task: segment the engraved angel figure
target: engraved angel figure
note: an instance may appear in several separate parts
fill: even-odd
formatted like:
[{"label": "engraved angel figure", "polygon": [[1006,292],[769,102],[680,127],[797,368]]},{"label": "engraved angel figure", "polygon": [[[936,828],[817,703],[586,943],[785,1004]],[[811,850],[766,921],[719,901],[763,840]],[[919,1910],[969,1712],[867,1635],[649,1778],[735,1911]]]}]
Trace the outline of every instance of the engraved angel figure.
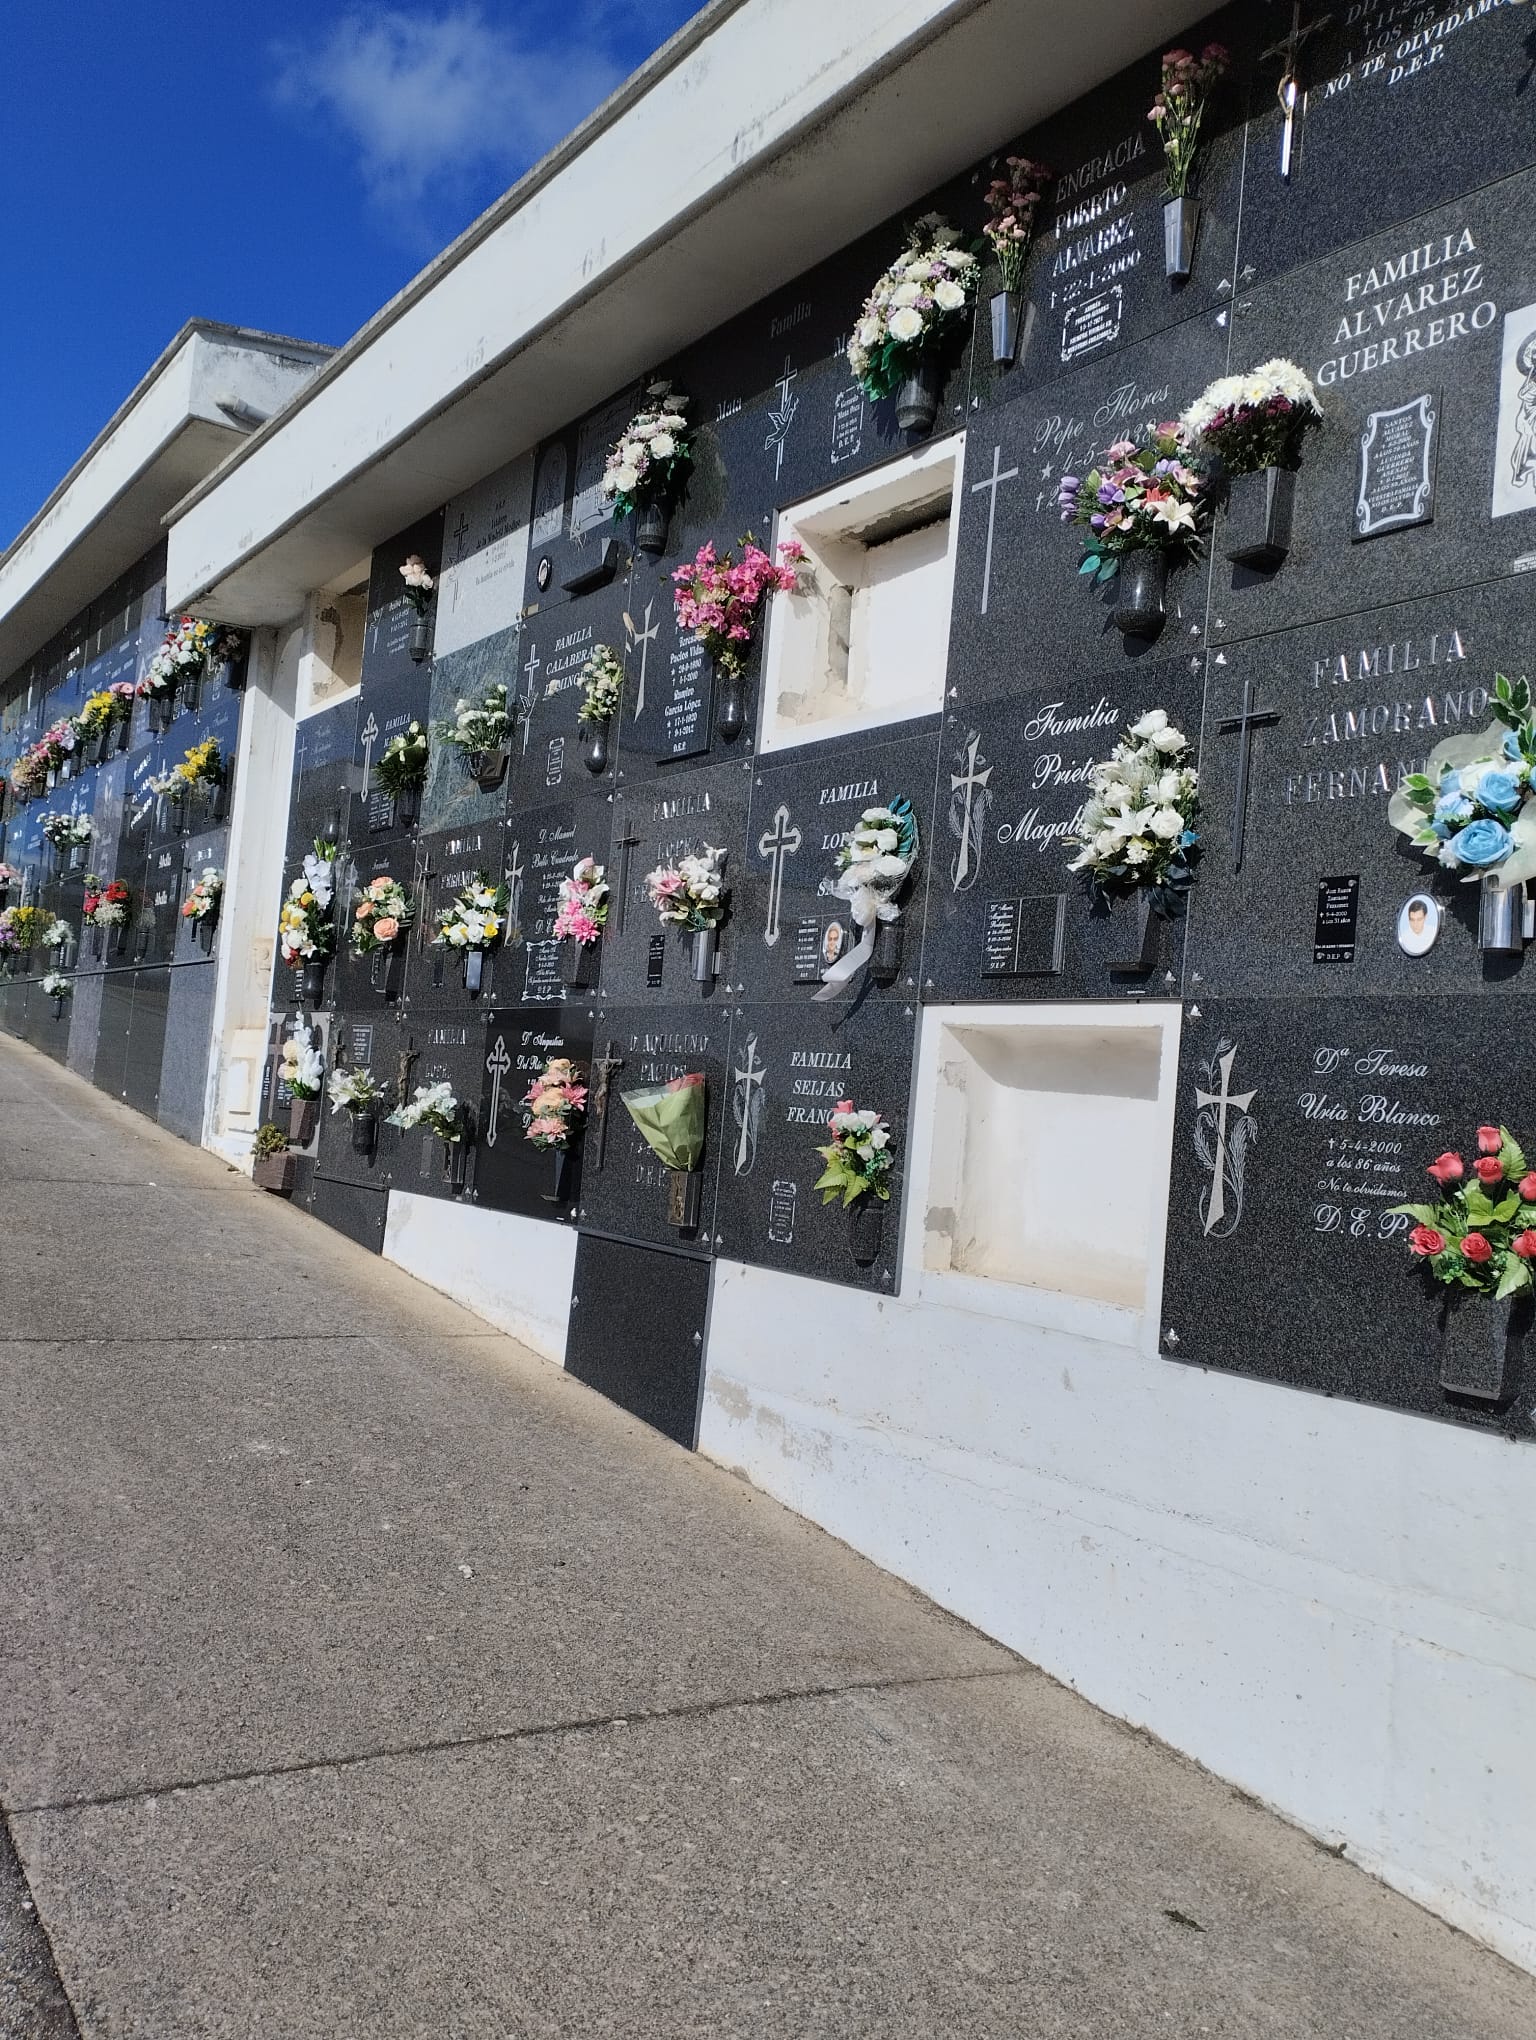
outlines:
[{"label": "engraved angel figure", "polygon": [[1516,364],[1523,378],[1516,400],[1510,479],[1512,488],[1536,488],[1536,329],[1521,344],[1516,355]]}]

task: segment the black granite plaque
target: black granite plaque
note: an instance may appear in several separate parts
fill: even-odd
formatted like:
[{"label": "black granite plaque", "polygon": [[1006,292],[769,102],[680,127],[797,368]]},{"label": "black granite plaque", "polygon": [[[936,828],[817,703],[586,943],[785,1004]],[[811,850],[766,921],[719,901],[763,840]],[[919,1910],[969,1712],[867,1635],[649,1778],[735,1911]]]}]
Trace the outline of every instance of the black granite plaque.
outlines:
[{"label": "black granite plaque", "polygon": [[667,946],[666,935],[658,933],[649,938],[647,953],[646,984],[649,989],[660,989],[663,983]]},{"label": "black granite plaque", "polygon": [[1369,413],[1360,436],[1359,473],[1353,537],[1359,542],[1388,531],[1433,520],[1436,435],[1439,410],[1438,395],[1425,393],[1404,404]]},{"label": "black granite plaque", "polygon": [[[734,983],[742,935],[741,905],[746,881],[747,814],[753,788],[749,761],[697,766],[685,772],[638,778],[638,768],[620,782],[613,804],[609,879],[613,892],[603,958],[604,993],[614,1004],[659,995],[668,1002],[705,998]],[[697,985],[690,975],[690,933],[675,924],[661,922],[647,892],[646,878],[654,869],[675,867],[685,856],[700,854],[707,848],[725,851],[726,912],[716,937],[716,978]]]},{"label": "black granite plaque", "polygon": [[985,977],[1057,976],[1062,968],[1066,894],[985,902],[982,926],[983,955],[981,974]]},{"label": "black granite plaque", "polygon": [[1323,878],[1318,882],[1313,955],[1314,963],[1353,963],[1355,955],[1361,878],[1357,875]]},{"label": "black granite plaque", "polygon": [[[412,1016],[442,1013],[464,1021],[492,1003],[496,987],[515,973],[508,948],[515,924],[509,910],[507,940],[485,953],[480,995],[472,997],[467,988],[464,955],[436,942],[438,912],[449,907],[455,895],[482,874],[494,884],[505,866],[504,828],[498,821],[408,840],[400,837],[376,848],[365,841],[357,850],[359,869],[368,871],[376,854],[416,902],[416,921],[406,945],[404,977],[399,993],[400,1009]],[[343,980],[350,1005],[366,1011],[387,1001],[372,981],[372,965],[364,958],[359,964],[346,966]],[[397,984],[392,972],[386,979],[387,988]]]},{"label": "black granite plaque", "polygon": [[582,1234],[577,1250],[565,1361],[567,1371],[687,1449],[695,1443],[703,1374],[703,1347],[711,1274],[707,1260]]},{"label": "black granite plaque", "polygon": [[542,1008],[493,1011],[486,1022],[478,1120],[480,1133],[475,1186],[478,1201],[491,1207],[562,1222],[573,1219],[581,1194],[581,1178],[591,1137],[586,1116],[578,1121],[576,1136],[568,1151],[558,1200],[555,1152],[529,1142],[523,1122],[523,1099],[550,1060],[565,1057],[577,1065],[577,1081],[590,1089],[591,1022],[573,1008],[557,1014]]},{"label": "black granite plaque", "polygon": [[372,555],[362,667],[364,720],[369,698],[392,684],[420,674],[421,714],[426,704],[426,671],[410,659],[410,642],[417,614],[405,596],[400,567],[411,554],[419,555],[435,578],[441,563],[444,515],[440,508],[377,548]]}]

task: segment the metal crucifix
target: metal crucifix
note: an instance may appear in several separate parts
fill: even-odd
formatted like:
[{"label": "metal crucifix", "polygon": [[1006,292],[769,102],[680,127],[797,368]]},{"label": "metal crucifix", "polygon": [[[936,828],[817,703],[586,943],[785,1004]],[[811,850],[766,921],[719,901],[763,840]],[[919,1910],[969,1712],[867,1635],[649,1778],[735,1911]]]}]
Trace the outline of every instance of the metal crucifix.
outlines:
[{"label": "metal crucifix", "polygon": [[1241,712],[1236,716],[1222,719],[1216,724],[1220,734],[1240,733],[1240,739],[1232,829],[1234,870],[1240,870],[1243,862],[1251,752],[1251,734],[1253,729],[1273,725],[1281,720],[1281,711],[1253,708],[1253,680],[1249,678],[1244,681]]},{"label": "metal crucifix", "polygon": [[1304,25],[1301,18],[1301,0],[1293,0],[1292,26],[1289,34],[1263,53],[1262,60],[1280,59],[1284,68],[1276,92],[1283,114],[1280,171],[1283,180],[1289,180],[1293,168],[1296,116],[1301,94],[1297,60],[1303,44],[1331,21],[1332,15],[1323,15]]}]

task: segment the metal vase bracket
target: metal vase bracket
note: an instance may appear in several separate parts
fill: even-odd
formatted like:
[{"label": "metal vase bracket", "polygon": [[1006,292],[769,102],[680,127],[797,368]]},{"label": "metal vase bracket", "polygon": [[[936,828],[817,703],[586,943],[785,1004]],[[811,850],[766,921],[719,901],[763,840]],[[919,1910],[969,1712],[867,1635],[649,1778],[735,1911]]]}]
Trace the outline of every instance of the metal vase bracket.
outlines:
[{"label": "metal vase bracket", "polygon": [[915,372],[900,384],[895,393],[896,422],[902,431],[915,437],[925,435],[932,430],[936,420],[945,378],[942,366],[936,355],[929,353],[922,356]]},{"label": "metal vase bracket", "polygon": [[639,505],[635,517],[635,543],[638,550],[652,556],[659,556],[665,551],[670,514],[664,501],[653,499]]},{"label": "metal vase bracket", "polygon": [[541,1193],[543,1201],[562,1205],[569,1200],[568,1187],[571,1155],[567,1148],[561,1147],[550,1151],[552,1166],[549,1188]]},{"label": "metal vase bracket", "polygon": [[712,983],[718,971],[718,957],[717,953],[718,931],[716,927],[699,928],[693,932],[691,964],[693,981],[703,984]]},{"label": "metal vase bracket", "polygon": [[1230,561],[1266,571],[1277,569],[1289,551],[1292,533],[1296,482],[1296,472],[1275,466],[1234,477],[1230,484],[1226,516],[1224,555]]},{"label": "metal vase bracket", "polygon": [[595,985],[597,977],[598,942],[580,943],[573,937],[566,937],[562,946],[562,981],[570,989],[588,989]]},{"label": "metal vase bracket", "polygon": [[510,752],[503,746],[490,749],[473,751],[468,754],[467,762],[470,774],[482,791],[491,792],[499,788],[506,777]]},{"label": "metal vase bracket", "polygon": [[994,366],[1011,367],[1017,358],[1022,316],[1022,293],[1004,290],[996,293],[990,298],[990,312],[992,355]]},{"label": "metal vase bracket", "polygon": [[1185,197],[1174,197],[1166,200],[1164,208],[1165,242],[1165,273],[1170,280],[1185,280],[1192,272],[1196,239],[1201,208],[1198,201]]},{"label": "metal vase bracket", "polygon": [[847,1222],[849,1250],[856,1265],[865,1269],[872,1265],[880,1254],[883,1235],[885,1206],[872,1192],[867,1192],[847,1208]]},{"label": "metal vase bracket", "polygon": [[457,1141],[446,1142],[445,1175],[453,1195],[461,1195],[466,1188],[469,1151],[474,1141],[474,1124],[467,1108],[461,1108],[460,1137]]},{"label": "metal vase bracket", "polygon": [[1121,555],[1115,582],[1117,592],[1113,620],[1117,629],[1129,636],[1153,638],[1161,631],[1166,621],[1167,552],[1162,547],[1139,547]]},{"label": "metal vase bracket", "polygon": [[1495,873],[1487,873],[1482,880],[1479,893],[1478,936],[1480,950],[1488,954],[1522,954],[1531,927],[1524,883],[1508,885]]},{"label": "metal vase bracket", "polygon": [[414,616],[409,643],[409,656],[413,662],[419,664],[424,662],[432,647],[433,630],[430,611],[422,611]]},{"label": "metal vase bracket", "polygon": [[1496,1299],[1474,1291],[1459,1290],[1449,1293],[1443,1302],[1440,1327],[1440,1380],[1444,1391],[1491,1403],[1506,1402],[1518,1388],[1525,1339],[1532,1316],[1529,1298]]},{"label": "metal vase bracket", "polygon": [[482,989],[484,974],[485,952],[482,948],[470,948],[465,951],[464,960],[465,988],[472,997],[478,995]]},{"label": "metal vase bracket", "polygon": [[588,724],[589,734],[582,748],[582,762],[590,774],[599,775],[606,771],[609,760],[609,725],[607,720]]},{"label": "metal vase bracket", "polygon": [[701,1208],[703,1174],[701,1170],[668,1170],[668,1223],[681,1232],[697,1231]]}]

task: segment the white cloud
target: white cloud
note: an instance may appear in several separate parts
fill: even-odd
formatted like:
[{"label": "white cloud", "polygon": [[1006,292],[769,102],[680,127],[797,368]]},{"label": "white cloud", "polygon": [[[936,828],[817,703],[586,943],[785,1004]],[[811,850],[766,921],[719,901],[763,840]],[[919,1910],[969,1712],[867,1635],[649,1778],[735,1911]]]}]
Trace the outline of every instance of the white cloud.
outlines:
[{"label": "white cloud", "polygon": [[372,197],[382,205],[415,208],[434,190],[455,190],[496,172],[509,182],[582,119],[620,81],[626,69],[580,35],[555,50],[531,48],[505,29],[487,24],[476,7],[456,7],[438,17],[392,11],[349,14],[313,46],[281,45],[273,95],[285,109],[325,123],[357,152],[359,169]]}]

